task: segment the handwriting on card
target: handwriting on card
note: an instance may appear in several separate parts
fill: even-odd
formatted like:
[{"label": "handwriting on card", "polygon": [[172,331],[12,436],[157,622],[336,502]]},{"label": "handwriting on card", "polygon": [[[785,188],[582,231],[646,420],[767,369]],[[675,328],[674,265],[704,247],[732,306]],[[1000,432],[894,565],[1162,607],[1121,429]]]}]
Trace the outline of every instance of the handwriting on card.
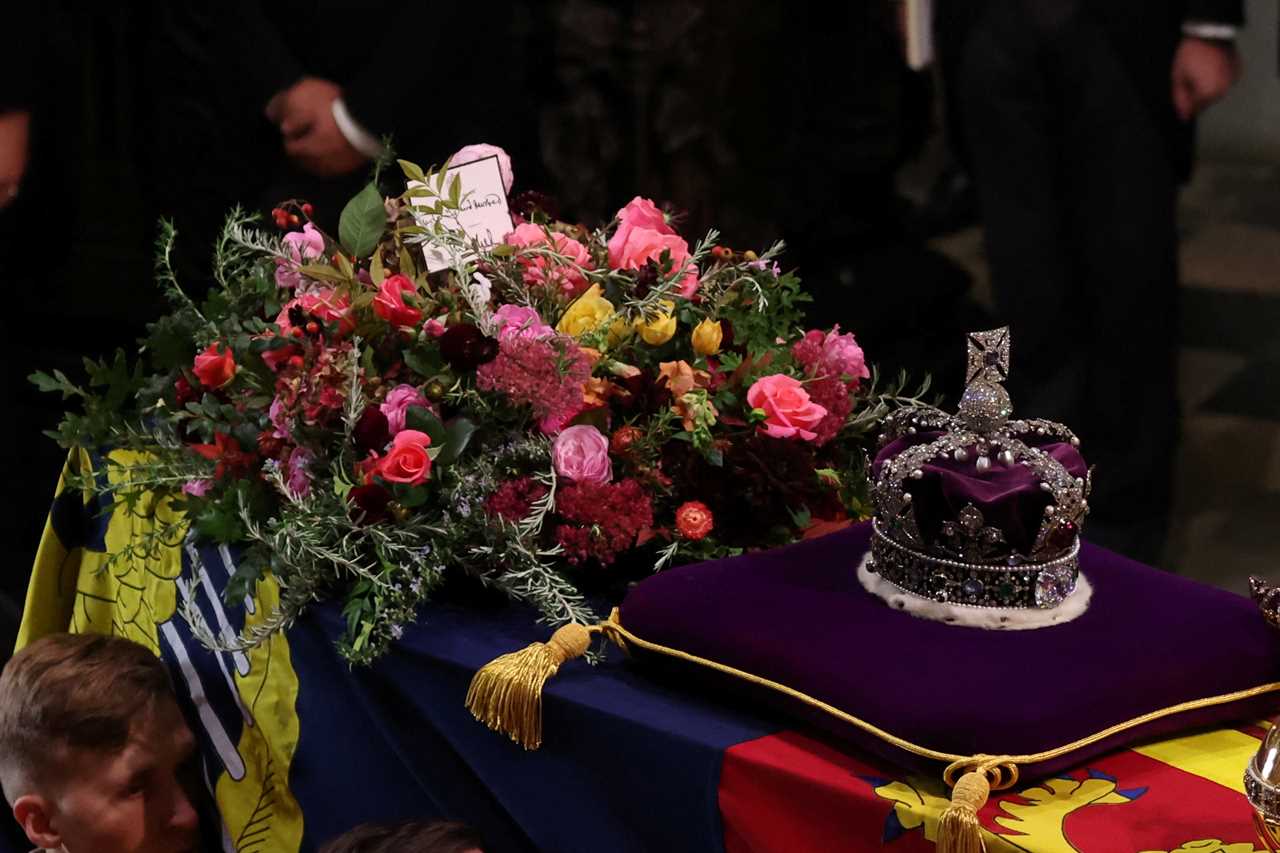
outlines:
[{"label": "handwriting on card", "polygon": [[[451,230],[460,231],[482,246],[489,246],[502,241],[513,229],[497,155],[466,163],[452,166],[445,171],[444,187],[448,188],[456,175],[461,189],[461,197],[458,207],[439,214],[416,214],[417,218],[424,227],[433,228],[438,223]],[[454,265],[459,259],[456,253],[445,247],[429,243],[423,248],[428,270],[434,272]],[[430,206],[432,200],[419,198],[412,202],[417,206]],[[417,182],[410,182],[410,187],[423,186]]]}]

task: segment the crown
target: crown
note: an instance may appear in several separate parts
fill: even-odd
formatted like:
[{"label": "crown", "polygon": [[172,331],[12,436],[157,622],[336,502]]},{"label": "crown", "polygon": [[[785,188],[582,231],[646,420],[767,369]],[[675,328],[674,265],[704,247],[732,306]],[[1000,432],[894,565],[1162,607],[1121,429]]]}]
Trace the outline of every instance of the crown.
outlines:
[{"label": "crown", "polygon": [[1067,427],[1048,420],[1012,418],[1012,403],[1003,385],[1009,374],[1009,329],[969,334],[966,385],[955,416],[932,407],[903,408],[886,418],[873,468],[872,500],[875,510],[869,570],[907,593],[942,603],[993,608],[1054,608],[1077,588],[1080,533],[1086,513],[1091,474],[1078,450],[1079,440]]}]

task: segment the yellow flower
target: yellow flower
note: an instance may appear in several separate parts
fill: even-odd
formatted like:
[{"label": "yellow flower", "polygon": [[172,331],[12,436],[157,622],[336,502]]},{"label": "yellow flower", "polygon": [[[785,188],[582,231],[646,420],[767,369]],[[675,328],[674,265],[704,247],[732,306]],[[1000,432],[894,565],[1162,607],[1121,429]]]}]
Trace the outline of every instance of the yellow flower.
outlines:
[{"label": "yellow flower", "polygon": [[719,352],[723,337],[723,330],[721,322],[706,317],[693,331],[691,337],[693,349],[698,355],[706,357],[714,355]]},{"label": "yellow flower", "polygon": [[630,337],[632,331],[626,322],[624,317],[618,316],[610,326],[607,338],[606,343],[609,348],[615,347],[620,343]]},{"label": "yellow flower", "polygon": [[644,341],[653,346],[658,346],[667,342],[674,336],[677,326],[677,321],[674,313],[675,307],[674,302],[667,300],[661,300],[661,305],[667,310],[659,314],[654,320],[646,323],[643,318],[637,319],[633,325]]},{"label": "yellow flower", "polygon": [[568,307],[557,325],[557,331],[575,338],[580,338],[594,331],[616,312],[612,303],[602,297],[600,285],[594,284]]}]

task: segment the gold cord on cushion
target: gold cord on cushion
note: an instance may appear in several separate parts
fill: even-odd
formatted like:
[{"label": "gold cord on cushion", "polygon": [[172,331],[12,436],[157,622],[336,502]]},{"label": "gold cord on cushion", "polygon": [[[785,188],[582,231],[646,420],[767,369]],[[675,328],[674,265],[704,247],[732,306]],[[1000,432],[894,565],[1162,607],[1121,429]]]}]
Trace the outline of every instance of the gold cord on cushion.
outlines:
[{"label": "gold cord on cushion", "polygon": [[559,628],[546,643],[534,643],[519,651],[501,656],[483,667],[473,678],[466,699],[466,706],[476,718],[493,730],[503,732],[526,749],[537,749],[542,743],[542,691],[547,680],[554,675],[565,661],[581,657],[589,648],[593,634],[602,631],[601,627],[569,623]]}]

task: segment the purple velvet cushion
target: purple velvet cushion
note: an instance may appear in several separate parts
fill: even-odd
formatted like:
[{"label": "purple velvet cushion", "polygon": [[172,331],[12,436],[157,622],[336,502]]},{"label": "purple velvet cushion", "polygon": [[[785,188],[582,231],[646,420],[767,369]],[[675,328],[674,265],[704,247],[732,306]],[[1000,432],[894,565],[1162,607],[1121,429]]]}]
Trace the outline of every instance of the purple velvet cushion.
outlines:
[{"label": "purple velvet cushion", "polygon": [[[961,509],[971,504],[981,511],[987,524],[998,527],[1015,550],[1025,555],[1030,553],[1050,498],[1031,471],[1022,465],[1007,466],[997,463],[985,471],[977,470],[976,454],[972,454],[964,463],[951,459],[934,459],[919,466],[924,476],[919,480],[910,480],[907,484],[921,534],[928,542],[938,541],[944,521],[956,519]],[[1075,477],[1086,477],[1087,465],[1079,451],[1068,443],[1038,441],[1027,435],[1025,442],[1048,453]],[[940,432],[926,432],[896,439],[880,450],[873,463],[873,475],[878,477],[883,463],[911,447],[938,439]]]},{"label": "purple velvet cushion", "polygon": [[[765,553],[675,568],[634,586],[621,607],[621,625],[640,639],[693,654],[794,688],[919,746],[953,754],[1033,754],[1062,746],[1155,710],[1280,681],[1280,640],[1245,598],[1147,567],[1085,543],[1080,566],[1095,588],[1088,612],[1066,624],[1030,631],[998,632],[928,621],[891,608],[861,588],[855,568],[868,547],[869,525],[861,524],[841,532]],[[1136,739],[1246,715],[1266,716],[1279,704],[1278,693],[1167,717],[1064,757],[1022,768],[1027,775],[1047,775]],[[919,760],[832,716],[764,687],[753,687],[754,696],[822,726],[857,745],[900,762],[919,764]]]}]

